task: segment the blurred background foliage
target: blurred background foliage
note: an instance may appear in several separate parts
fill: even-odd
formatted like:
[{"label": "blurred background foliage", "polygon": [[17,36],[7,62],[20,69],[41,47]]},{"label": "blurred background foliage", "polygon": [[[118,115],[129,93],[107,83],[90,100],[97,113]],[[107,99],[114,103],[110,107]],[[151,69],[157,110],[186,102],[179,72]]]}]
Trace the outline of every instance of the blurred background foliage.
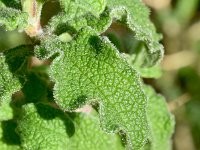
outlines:
[{"label": "blurred background foliage", "polygon": [[[200,0],[143,0],[145,4],[149,6],[151,10],[151,19],[154,23],[158,32],[162,34],[163,38],[161,42],[164,46],[165,50],[165,55],[163,61],[161,62],[161,66],[157,66],[153,69],[154,75],[156,71],[156,79],[148,79],[144,78],[145,82],[154,86],[157,91],[166,97],[170,111],[175,115],[176,121],[176,126],[172,141],[173,147],[174,150],[200,150]],[[131,40],[129,37],[132,33],[125,27],[118,24],[113,24],[109,30],[105,34],[122,52],[132,54],[132,50],[137,49],[142,46],[135,40]],[[6,31],[0,28],[0,49],[1,51],[25,44],[31,44],[33,41],[24,33],[13,31],[6,32]],[[52,15],[58,14],[59,5],[56,1],[52,1],[44,5],[42,16],[41,25],[45,26]],[[124,45],[120,45],[116,36],[113,35],[114,32],[119,32],[118,36],[123,40]],[[135,63],[135,67],[139,66],[142,64]],[[37,59],[33,59],[33,63],[37,63]],[[143,72],[145,78],[145,70],[140,71]],[[162,76],[159,70],[162,69]],[[134,58],[134,55],[130,56]]]},{"label": "blurred background foliage", "polygon": [[155,80],[147,81],[152,83],[156,89],[166,97],[168,101],[170,111],[175,114],[176,121],[176,125],[175,132],[173,136],[173,150],[200,150],[200,0],[143,0],[151,9],[151,18],[157,28],[158,32],[163,33],[163,40],[161,41],[165,48],[165,55],[164,59],[161,64],[162,71],[163,73],[161,77]]}]

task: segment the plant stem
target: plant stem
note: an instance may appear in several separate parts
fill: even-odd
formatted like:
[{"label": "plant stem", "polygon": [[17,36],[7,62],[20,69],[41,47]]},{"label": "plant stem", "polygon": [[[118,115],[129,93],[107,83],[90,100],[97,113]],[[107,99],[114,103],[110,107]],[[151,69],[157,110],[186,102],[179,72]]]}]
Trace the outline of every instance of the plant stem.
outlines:
[{"label": "plant stem", "polygon": [[40,19],[43,3],[36,0],[21,0],[22,6],[22,10],[27,13],[28,13],[28,25],[25,31],[26,31],[26,32],[30,37],[37,36],[43,33],[42,32],[42,31],[40,23]]}]

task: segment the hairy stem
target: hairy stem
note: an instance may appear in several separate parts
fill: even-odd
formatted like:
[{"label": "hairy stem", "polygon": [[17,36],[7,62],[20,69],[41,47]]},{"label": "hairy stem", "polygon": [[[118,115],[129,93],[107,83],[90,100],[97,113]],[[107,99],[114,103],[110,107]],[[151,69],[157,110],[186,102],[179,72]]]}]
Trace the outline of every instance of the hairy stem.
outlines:
[{"label": "hairy stem", "polygon": [[21,0],[22,6],[23,11],[28,13],[28,25],[25,31],[26,31],[27,34],[31,37],[40,35],[42,32],[42,31],[40,23],[40,19],[43,3],[36,0]]}]

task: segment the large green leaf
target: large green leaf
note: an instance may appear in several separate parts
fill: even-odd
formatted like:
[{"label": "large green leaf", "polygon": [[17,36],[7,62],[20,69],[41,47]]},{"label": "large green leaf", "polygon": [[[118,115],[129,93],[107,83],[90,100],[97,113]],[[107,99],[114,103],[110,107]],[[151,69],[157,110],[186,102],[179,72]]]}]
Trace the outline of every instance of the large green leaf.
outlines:
[{"label": "large green leaf", "polygon": [[[135,34],[136,39],[145,44],[146,53],[143,65],[148,66],[153,66],[162,59],[163,53],[163,46],[159,42],[161,35],[157,34],[155,28],[149,19],[149,11],[140,0],[128,0],[124,2],[123,0],[108,0],[107,3],[107,8],[103,11],[96,11],[102,14],[97,15],[89,9],[86,9],[83,14],[81,10],[76,13],[70,13],[70,15],[63,13],[56,16],[51,20],[48,29],[51,32],[56,32],[56,30],[61,30],[69,32],[69,29],[73,29],[78,30],[85,26],[89,26],[94,29],[100,34],[105,31],[109,28],[113,21],[118,21],[127,25]],[[70,4],[75,4],[75,2],[71,1],[62,6],[67,9],[77,11],[76,7]],[[84,4],[80,3],[82,7],[86,6]],[[71,15],[72,14],[77,15],[75,16]]]},{"label": "large green leaf", "polygon": [[64,150],[62,149],[71,150],[89,150],[87,149],[96,150],[100,150],[111,149],[120,150],[124,148],[120,143],[119,137],[114,134],[107,134],[103,132],[100,128],[99,124],[99,120],[96,113],[90,114],[79,113],[72,115],[63,112],[59,110],[43,104],[30,104],[23,106],[23,115],[18,123],[18,127],[17,131],[18,131],[21,137],[22,141],[22,145],[24,149],[35,149],[50,150],[48,149],[55,150]]},{"label": "large green leaf", "polygon": [[73,110],[87,103],[94,101],[98,102],[100,107],[99,110],[102,128],[108,132],[115,132],[121,130],[126,133],[127,139],[127,147],[137,149],[144,145],[147,135],[146,103],[146,98],[142,90],[139,76],[127,63],[120,55],[114,46],[105,38],[100,38],[92,29],[88,28],[79,32],[79,33],[75,39],[69,43],[62,43],[57,39],[44,41],[41,46],[37,48],[37,53],[39,53],[43,56],[51,55],[59,52],[59,56],[55,58],[50,67],[50,76],[55,83],[54,92],[54,96],[57,104],[65,110]]}]

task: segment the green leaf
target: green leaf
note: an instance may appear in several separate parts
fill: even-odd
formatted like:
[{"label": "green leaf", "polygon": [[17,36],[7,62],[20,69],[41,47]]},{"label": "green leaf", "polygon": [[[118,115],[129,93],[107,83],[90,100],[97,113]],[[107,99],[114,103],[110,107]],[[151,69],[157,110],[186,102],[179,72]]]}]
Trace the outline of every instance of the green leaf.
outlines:
[{"label": "green leaf", "polygon": [[[62,8],[63,6],[63,11],[59,14],[53,17],[49,23],[49,24],[47,27],[47,31],[52,33],[53,32],[59,32],[61,31],[55,31],[58,30],[67,30],[71,27],[73,29],[77,30],[77,31],[83,27],[88,25],[90,24],[94,24],[95,22],[95,27],[100,31],[104,29],[105,31],[108,27],[107,26],[108,23],[107,22],[108,17],[107,14],[103,13],[103,16],[101,13],[104,11],[106,3],[106,0],[74,0],[76,1],[68,0],[60,0],[61,4]],[[101,24],[96,24],[97,22]],[[65,31],[63,31],[61,32],[62,33]],[[101,21],[99,20],[102,19]],[[107,27],[106,29],[104,28]]]},{"label": "green leaf", "polygon": [[65,113],[57,109],[51,107],[47,105],[41,104],[33,105],[32,103],[27,105],[23,106],[23,115],[18,124],[18,128],[17,130],[20,134],[22,141],[22,145],[24,149],[35,149],[50,150],[48,149],[55,150],[64,150],[62,149],[71,150],[86,150],[90,149],[99,150],[103,150],[109,148],[119,150],[123,148],[120,144],[119,138],[113,134],[107,134],[100,130],[99,121],[96,114],[86,114],[82,113],[74,115]]},{"label": "green leaf", "polygon": [[3,4],[3,6],[12,8],[17,9],[21,9],[21,1],[19,0],[0,0],[0,8]]},{"label": "green leaf", "polygon": [[130,65],[139,72],[140,76],[144,78],[157,78],[161,77],[162,73],[160,65],[157,64],[157,65],[151,67],[147,67],[143,66],[144,58],[144,54],[140,52],[138,53],[140,54],[131,54],[133,55],[124,54],[124,56],[127,60]]},{"label": "green leaf", "polygon": [[36,72],[32,71],[30,71],[27,75],[26,83],[24,85],[22,89],[22,93],[23,92],[26,99],[26,102],[37,102],[42,100],[46,100],[47,98],[47,83],[44,77],[40,74]]},{"label": "green leaf", "polygon": [[[107,3],[108,8],[105,9],[100,15],[96,15],[89,10],[82,13],[81,10],[76,13],[73,12],[71,13],[77,16],[62,14],[60,14],[52,18],[49,25],[46,29],[50,32],[59,32],[55,30],[65,30],[62,32],[66,32],[70,28],[77,31],[81,29],[82,27],[89,26],[95,30],[100,34],[105,31],[109,28],[113,21],[118,21],[125,24],[135,33],[136,39],[145,44],[146,55],[143,64],[148,67],[154,66],[156,64],[162,59],[163,55],[163,46],[159,42],[161,35],[157,34],[155,28],[149,19],[149,11],[140,0],[136,0],[132,1],[129,0],[125,2],[122,0],[113,1],[115,0],[109,0]],[[67,8],[71,11],[69,3],[66,3],[65,8]],[[80,16],[75,14],[79,14],[80,11]],[[74,9],[75,12],[78,9]],[[73,4],[75,2],[70,2]],[[72,8],[74,7],[76,6],[72,6]],[[96,11],[99,12],[101,11]]]},{"label": "green leaf", "polygon": [[89,12],[91,12],[93,15],[98,16],[99,16],[100,13],[104,11],[106,2],[106,0],[60,0],[61,3],[61,7],[63,7],[63,9],[66,14],[70,19],[77,18]]},{"label": "green leaf", "polygon": [[89,150],[87,149],[96,150],[103,150],[108,149],[119,150],[123,150],[124,148],[119,137],[120,136],[118,136],[114,134],[107,134],[100,129],[100,122],[96,112],[92,112],[92,114],[87,114],[83,113],[77,114],[73,122],[74,122],[75,129],[75,133],[70,139],[69,149],[72,150]]},{"label": "green leaf", "polygon": [[147,113],[148,121],[150,129],[150,136],[149,140],[150,144],[150,149],[153,150],[169,150],[171,147],[170,139],[174,130],[174,118],[170,113],[168,110],[166,102],[163,96],[156,94],[152,87],[148,86],[145,85],[144,87],[146,95],[148,96],[148,102]]},{"label": "green leaf", "polygon": [[[161,44],[159,44],[159,40],[161,39],[161,36],[157,34],[154,26],[149,19],[149,11],[140,0],[126,0],[128,1],[120,0],[111,0],[107,1],[107,6],[111,9],[112,17],[116,19],[123,23],[127,24],[130,29],[135,32],[135,37],[136,35],[137,40],[145,42],[146,46],[148,47],[147,51],[148,55],[148,57],[145,64],[147,66],[151,66],[158,62],[162,57],[163,55],[163,48]],[[126,15],[126,18],[122,17]]]},{"label": "green leaf", "polygon": [[22,146],[23,148],[28,150],[32,149],[37,150],[35,149],[47,150],[51,149],[52,150],[61,150],[65,149],[68,145],[68,139],[71,134],[70,132],[73,132],[72,124],[71,126],[71,121],[66,117],[62,111],[58,110],[46,105],[40,104],[36,105],[32,104],[27,104],[29,105],[24,105],[22,109],[22,117],[18,122],[18,126],[17,131],[21,138]]},{"label": "green leaf", "polygon": [[0,54],[0,66],[1,70],[0,75],[0,120],[4,120],[11,119],[13,116],[12,109],[9,104],[10,104],[11,100],[11,97],[13,93],[17,91],[21,88],[20,84],[18,80],[15,76],[13,76],[9,69],[9,67],[6,63],[5,61],[5,57]]},{"label": "green leaf", "polygon": [[4,3],[0,1],[0,8],[5,7],[6,7]]},{"label": "green leaf", "polygon": [[3,150],[21,150],[20,145],[20,141],[19,137],[16,133],[15,131],[16,125],[16,123],[14,121],[10,120],[8,121],[6,121],[0,122],[0,149]]},{"label": "green leaf", "polygon": [[55,58],[50,68],[50,76],[55,83],[54,92],[54,96],[57,103],[60,106],[65,110],[73,110],[81,106],[86,103],[89,103],[93,101],[97,101],[101,107],[99,109],[102,128],[108,132],[115,132],[121,130],[126,133],[127,139],[127,147],[136,149],[142,147],[146,139],[147,134],[146,104],[146,99],[141,87],[139,76],[127,63],[120,55],[114,46],[105,38],[101,38],[92,30],[90,28],[80,31],[76,38],[69,43],[62,43],[55,39],[55,41],[50,40],[42,43],[41,47],[38,47],[36,51],[42,55],[46,53],[50,56],[56,51],[60,54]]},{"label": "green leaf", "polygon": [[35,46],[35,50],[34,51],[36,56],[43,60],[48,59],[52,57],[53,58],[55,56],[57,56],[60,50],[59,45],[62,45],[61,38],[54,35],[53,35],[51,36],[50,36],[44,40],[42,42],[41,40],[41,45]]},{"label": "green leaf", "polygon": [[28,18],[27,14],[20,11],[12,8],[8,8],[0,6],[0,26],[2,26],[7,30],[13,30],[17,28],[20,30],[24,29],[26,27],[27,23],[27,16]]},{"label": "green leaf", "polygon": [[30,45],[20,45],[22,46],[18,46],[14,48],[10,49],[6,51],[4,51],[4,54],[6,58],[6,62],[9,66],[10,71],[14,74],[18,75],[22,75],[21,76],[26,73],[27,69],[28,59],[30,56],[33,56],[33,50],[32,52],[33,47]]},{"label": "green leaf", "polygon": [[[12,107],[11,107],[9,102],[7,101],[1,101],[0,106],[0,121],[12,119],[13,117],[13,111]],[[11,102],[11,97],[10,100]]]},{"label": "green leaf", "polygon": [[161,70],[160,66],[158,64],[151,67],[145,65],[145,60],[148,59],[149,56],[147,52],[146,51],[146,47],[144,43],[145,42],[139,41],[133,36],[135,35],[128,27],[121,23],[115,22],[116,23],[112,23],[111,27],[103,34],[108,37],[111,42],[117,47],[122,54],[127,60],[130,65],[139,72],[140,75],[145,78],[156,78],[160,77],[162,73]]}]

